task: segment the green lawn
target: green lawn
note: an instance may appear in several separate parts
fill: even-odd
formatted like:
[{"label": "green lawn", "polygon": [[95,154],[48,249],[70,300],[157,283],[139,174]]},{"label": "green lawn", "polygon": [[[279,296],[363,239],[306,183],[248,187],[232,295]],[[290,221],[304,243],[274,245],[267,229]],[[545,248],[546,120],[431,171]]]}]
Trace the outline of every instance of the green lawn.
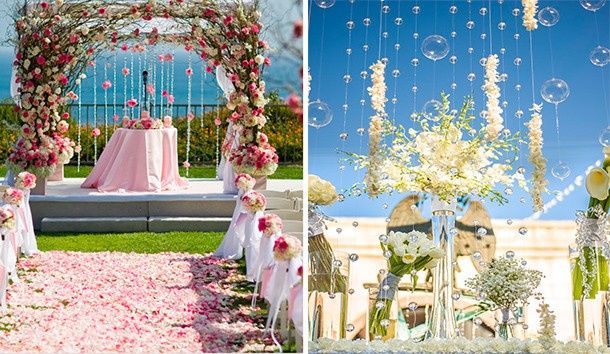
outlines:
[{"label": "green lawn", "polygon": [[57,250],[70,251],[93,252],[113,251],[122,252],[150,253],[171,252],[199,253],[201,254],[213,252],[219,245],[225,233],[215,232],[172,232],[162,233],[142,232],[140,233],[101,234],[55,233],[48,234],[42,233],[37,234],[38,247],[42,251]]},{"label": "green lawn", "polygon": [[[303,167],[295,165],[280,165],[275,173],[269,179],[303,179]],[[189,178],[215,178],[215,166],[194,166],[190,168],[189,174]],[[92,170],[92,166],[81,166],[77,172],[77,167],[73,165],[66,165],[64,174],[66,178],[70,178],[87,177]],[[0,176],[4,176],[6,173],[6,167],[2,165],[0,168]],[[185,169],[180,166],[180,173],[182,176],[186,176]]]}]

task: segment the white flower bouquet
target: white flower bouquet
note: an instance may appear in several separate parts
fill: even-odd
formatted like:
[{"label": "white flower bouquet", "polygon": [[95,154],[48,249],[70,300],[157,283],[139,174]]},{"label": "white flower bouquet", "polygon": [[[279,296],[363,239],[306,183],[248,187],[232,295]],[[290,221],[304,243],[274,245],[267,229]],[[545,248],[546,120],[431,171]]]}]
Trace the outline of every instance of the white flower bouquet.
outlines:
[{"label": "white flower bouquet", "polygon": [[323,179],[316,175],[308,175],[308,199],[309,203],[314,204],[318,206],[323,205],[330,205],[338,200],[338,195],[334,186],[331,182]]},{"label": "white flower bouquet", "polygon": [[525,304],[531,296],[535,295],[534,291],[538,287],[543,276],[542,272],[525,268],[521,260],[510,258],[501,257],[492,260],[474,277],[466,281],[466,285],[481,297],[492,302],[496,307],[502,311],[503,320],[499,323],[500,327],[500,336],[507,339],[508,333],[508,319],[510,311],[514,309],[518,304]]},{"label": "white flower bouquet", "polygon": [[[513,135],[508,129],[504,129],[496,139],[487,139],[487,127],[483,126],[478,130],[473,127],[474,116],[472,113],[474,108],[472,98],[467,98],[459,111],[450,109],[450,102],[447,94],[442,94],[442,101],[434,115],[414,115],[413,117],[419,125],[419,130],[397,126],[386,119],[383,120],[383,135],[391,143],[382,145],[378,148],[378,156],[351,154],[351,159],[357,168],[370,168],[379,164],[382,168],[375,168],[382,174],[378,185],[371,187],[387,193],[394,191],[428,193],[438,196],[441,200],[449,202],[459,197],[471,194],[500,203],[507,202],[504,191],[516,182],[526,190],[525,178],[521,172],[510,174],[512,161],[505,156],[517,150],[517,145],[520,141],[518,132]],[[372,188],[365,182],[365,189]]]},{"label": "white flower bouquet", "polygon": [[444,251],[434,245],[433,241],[429,239],[426,234],[418,231],[412,231],[408,233],[398,232],[390,232],[387,236],[387,240],[381,241],[381,247],[388,263],[388,275],[383,279],[379,285],[379,290],[376,301],[371,311],[371,315],[369,321],[369,330],[371,338],[382,338],[386,335],[389,324],[390,310],[392,302],[401,278],[406,275],[411,275],[414,287],[417,282],[417,272],[427,268],[433,268],[436,264],[438,259],[444,256]]}]

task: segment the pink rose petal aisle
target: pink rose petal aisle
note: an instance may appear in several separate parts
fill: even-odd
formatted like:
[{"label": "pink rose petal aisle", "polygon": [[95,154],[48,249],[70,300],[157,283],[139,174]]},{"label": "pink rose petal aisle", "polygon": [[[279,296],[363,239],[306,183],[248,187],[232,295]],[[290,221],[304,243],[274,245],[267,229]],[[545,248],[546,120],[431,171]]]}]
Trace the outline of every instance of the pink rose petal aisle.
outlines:
[{"label": "pink rose petal aisle", "polygon": [[247,299],[239,299],[242,295],[233,291],[233,287],[244,279],[237,269],[237,264],[208,256],[173,253],[151,254],[55,252],[51,251],[21,260],[19,265],[21,282],[10,286],[8,291],[9,307],[6,315],[0,318],[0,352],[14,351],[125,352],[230,352],[246,350],[274,350],[263,344],[263,318],[251,318]]}]

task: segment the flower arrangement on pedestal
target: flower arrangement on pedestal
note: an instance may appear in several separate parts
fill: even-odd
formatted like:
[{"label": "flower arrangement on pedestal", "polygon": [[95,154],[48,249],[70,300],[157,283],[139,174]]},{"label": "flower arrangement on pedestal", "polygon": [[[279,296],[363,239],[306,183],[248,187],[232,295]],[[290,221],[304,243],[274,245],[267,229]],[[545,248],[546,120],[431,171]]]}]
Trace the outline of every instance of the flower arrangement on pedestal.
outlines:
[{"label": "flower arrangement on pedestal", "polygon": [[7,188],[4,192],[2,198],[5,203],[15,206],[20,206],[22,203],[24,199],[24,193],[21,189],[13,188]]},{"label": "flower arrangement on pedestal", "polygon": [[0,206],[0,230],[10,230],[14,228],[16,223],[15,220],[15,215],[11,207],[6,206],[2,206],[1,208]]},{"label": "flower arrangement on pedestal", "polygon": [[276,239],[273,248],[273,252],[275,260],[280,261],[287,261],[297,257],[301,256],[302,248],[301,241],[294,236],[286,235],[282,235]]},{"label": "flower arrangement on pedestal", "polygon": [[15,187],[25,190],[26,189],[31,189],[36,187],[36,176],[33,174],[26,171],[19,173],[15,178]]},{"label": "flower arrangement on pedestal", "polygon": [[245,193],[251,191],[254,187],[256,183],[256,179],[248,174],[244,173],[241,173],[236,176],[235,180],[235,184],[238,189],[243,193]]},{"label": "flower arrangement on pedestal", "polygon": [[259,192],[253,191],[249,191],[243,195],[241,199],[242,205],[246,210],[252,213],[261,212],[265,210],[267,200],[265,196]]},{"label": "flower arrangement on pedestal", "polygon": [[274,214],[265,214],[263,217],[259,218],[258,229],[263,235],[268,237],[280,234],[283,230],[283,224],[282,220],[278,215]]},{"label": "flower arrangement on pedestal", "polygon": [[[82,72],[90,65],[95,65],[95,59],[103,50],[144,51],[146,47],[162,43],[183,45],[186,51],[195,51],[207,66],[208,73],[222,66],[235,89],[225,106],[231,111],[229,119],[238,131],[247,128],[261,130],[266,123],[265,112],[265,83],[261,77],[263,67],[271,65],[270,59],[265,55],[268,45],[260,36],[262,25],[256,3],[246,4],[239,0],[220,2],[214,0],[150,1],[135,3],[116,1],[93,2],[84,0],[64,1],[34,0],[19,10],[15,20],[16,35],[14,39],[16,54],[14,64],[19,93],[17,111],[23,123],[21,135],[9,153],[9,167],[15,171],[26,170],[44,177],[52,174],[56,164],[68,155],[55,144],[57,139],[64,138],[63,146],[71,146],[64,137],[70,116],[65,110],[66,103],[77,98],[73,88],[81,84]],[[250,149],[250,155],[256,154],[256,158],[237,159],[236,165],[243,171],[249,170],[261,175],[273,174],[278,159],[274,149],[267,143],[259,143],[253,139],[242,143],[236,150]],[[159,18],[167,20],[167,33],[163,33],[151,21]],[[132,25],[137,21],[150,22],[152,29],[146,32]],[[102,86],[107,91],[113,84],[105,81]],[[160,125],[150,122],[150,129]],[[168,102],[174,94],[167,92]],[[141,129],[149,129],[146,121]],[[132,99],[129,107],[138,103]],[[184,33],[184,28],[190,28],[189,32]],[[122,74],[129,75],[128,68]]]}]

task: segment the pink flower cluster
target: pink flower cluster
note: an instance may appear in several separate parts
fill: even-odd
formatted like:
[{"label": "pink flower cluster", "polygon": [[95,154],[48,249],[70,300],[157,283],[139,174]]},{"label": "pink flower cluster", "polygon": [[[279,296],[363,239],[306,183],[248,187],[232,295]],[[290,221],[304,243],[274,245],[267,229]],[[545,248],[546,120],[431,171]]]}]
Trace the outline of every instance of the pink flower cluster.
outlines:
[{"label": "pink flower cluster", "polygon": [[58,133],[53,133],[53,137],[55,142],[55,146],[57,150],[58,156],[58,163],[67,164],[74,155],[74,151],[75,143],[68,138]]},{"label": "pink flower cluster", "polygon": [[247,173],[253,176],[266,176],[274,173],[278,166],[279,157],[278,156],[275,149],[268,144],[262,144],[250,143],[241,145],[231,153],[229,160],[236,172]]},{"label": "pink flower cluster", "polygon": [[242,206],[248,211],[254,213],[259,212],[265,210],[267,201],[264,195],[256,191],[250,191],[245,194],[241,197]]},{"label": "pink flower cluster", "polygon": [[275,240],[273,249],[274,257],[277,261],[287,261],[292,259],[301,255],[302,249],[301,241],[295,237],[288,235],[283,235]]},{"label": "pink flower cluster", "polygon": [[[158,119],[147,118],[137,119],[129,119],[128,117],[124,117],[122,127],[128,129],[138,129],[143,130],[156,129],[160,129],[164,127],[164,122]],[[170,124],[171,127],[171,121]]]},{"label": "pink flower cluster", "polygon": [[258,230],[262,232],[266,236],[271,236],[279,234],[283,231],[283,224],[282,220],[278,215],[274,214],[265,214],[263,217],[259,218],[258,226]]},{"label": "pink flower cluster", "polygon": [[15,188],[7,188],[3,194],[3,200],[4,202],[15,206],[19,206],[22,204],[24,197],[24,193],[21,189]]},{"label": "pink flower cluster", "polygon": [[244,296],[234,291],[235,285],[244,280],[234,263],[207,256],[176,253],[146,254],[109,252],[97,253],[62,252],[51,251],[20,259],[18,267],[25,271],[20,282],[10,286],[8,290],[9,311],[2,319],[3,326],[10,328],[0,334],[0,352],[131,352],[154,353],[185,352],[240,352],[269,344],[263,331],[264,318],[259,315],[251,315],[248,307],[241,305]]},{"label": "pink flower cluster", "polygon": [[249,175],[244,173],[239,173],[241,174],[238,174],[234,181],[237,188],[244,193],[249,191],[253,189],[256,183],[256,179]]},{"label": "pink flower cluster", "polygon": [[10,206],[1,206],[0,209],[0,228],[4,229],[8,229],[10,230],[14,228],[15,226],[15,215],[13,211]]},{"label": "pink flower cluster", "polygon": [[36,176],[33,174],[29,172],[25,171],[23,171],[16,176],[15,181],[15,186],[20,189],[30,189],[35,188],[36,184]]}]

